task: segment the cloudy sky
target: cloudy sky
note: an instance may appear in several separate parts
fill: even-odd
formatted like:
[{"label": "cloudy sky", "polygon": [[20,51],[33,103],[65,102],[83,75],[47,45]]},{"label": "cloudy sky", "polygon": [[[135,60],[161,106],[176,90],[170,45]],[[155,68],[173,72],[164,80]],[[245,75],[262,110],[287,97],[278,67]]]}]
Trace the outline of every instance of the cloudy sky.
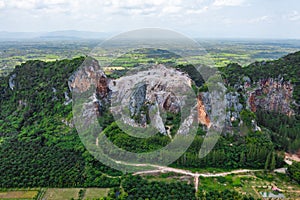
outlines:
[{"label": "cloudy sky", "polygon": [[191,0],[0,0],[0,31],[23,32],[38,32],[64,30],[75,30],[117,33],[134,29],[149,27],[154,27],[172,29],[191,36],[204,37],[213,37],[222,38],[227,37],[238,38],[300,38],[300,0]]}]

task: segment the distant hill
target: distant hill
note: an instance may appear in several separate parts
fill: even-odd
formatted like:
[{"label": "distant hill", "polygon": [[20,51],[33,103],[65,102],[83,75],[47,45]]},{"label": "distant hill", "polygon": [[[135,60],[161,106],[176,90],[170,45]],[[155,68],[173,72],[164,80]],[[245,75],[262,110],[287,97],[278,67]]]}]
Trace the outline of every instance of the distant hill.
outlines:
[{"label": "distant hill", "polygon": [[111,36],[111,33],[99,32],[80,31],[74,30],[63,30],[63,31],[43,32],[8,32],[4,31],[0,32],[0,40],[5,40],[10,39],[10,40],[14,39],[18,40],[19,39],[102,39]]}]

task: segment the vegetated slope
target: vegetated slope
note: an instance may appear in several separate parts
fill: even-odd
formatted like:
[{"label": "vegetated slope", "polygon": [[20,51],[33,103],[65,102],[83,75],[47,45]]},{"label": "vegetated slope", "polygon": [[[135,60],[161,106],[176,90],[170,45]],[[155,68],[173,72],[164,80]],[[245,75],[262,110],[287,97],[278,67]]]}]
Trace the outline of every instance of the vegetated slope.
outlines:
[{"label": "vegetated slope", "polygon": [[74,71],[81,65],[85,58],[82,57],[71,60],[65,60],[53,62],[29,61],[19,66],[17,66],[10,76],[1,79],[0,118],[0,187],[35,187],[39,186],[60,187],[89,186],[109,187],[119,184],[119,178],[110,178],[102,174],[105,173],[112,175],[120,175],[120,173],[110,169],[95,160],[86,151],[81,143],[76,131],[71,122],[72,114],[72,104],[70,100],[71,96],[69,92],[67,81]]}]

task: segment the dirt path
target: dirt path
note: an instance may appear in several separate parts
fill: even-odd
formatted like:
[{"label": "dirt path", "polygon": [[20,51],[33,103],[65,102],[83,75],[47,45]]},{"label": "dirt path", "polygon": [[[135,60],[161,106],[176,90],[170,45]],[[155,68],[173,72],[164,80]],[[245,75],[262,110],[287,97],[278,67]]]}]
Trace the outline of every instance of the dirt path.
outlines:
[{"label": "dirt path", "polygon": [[256,190],[255,186],[251,186],[255,193],[256,193],[257,197],[261,197],[261,194]]},{"label": "dirt path", "polygon": [[197,173],[199,172],[194,173],[188,170],[185,170],[176,168],[161,166],[157,165],[145,164],[130,164],[126,163],[126,164],[138,167],[151,167],[158,168],[155,170],[150,170],[137,172],[132,175],[136,175],[149,174],[157,173],[161,173],[172,172],[189,176],[192,176],[194,179],[194,183],[196,192],[198,191],[199,179],[200,176],[205,177],[215,177],[226,176],[231,174],[235,174],[251,172],[263,171],[261,170],[251,170],[247,169],[235,170],[229,172],[215,173]]},{"label": "dirt path", "polygon": [[134,175],[138,175],[156,173],[160,172],[161,173],[172,172],[185,175],[192,176],[194,179],[194,183],[196,192],[198,191],[199,179],[200,176],[205,177],[215,177],[226,176],[232,174],[246,173],[249,172],[262,171],[260,170],[250,170],[246,169],[238,170],[234,170],[229,172],[215,173],[193,173],[191,171],[174,168],[168,167],[163,167],[159,166],[157,170],[155,170],[143,171],[134,173]]}]

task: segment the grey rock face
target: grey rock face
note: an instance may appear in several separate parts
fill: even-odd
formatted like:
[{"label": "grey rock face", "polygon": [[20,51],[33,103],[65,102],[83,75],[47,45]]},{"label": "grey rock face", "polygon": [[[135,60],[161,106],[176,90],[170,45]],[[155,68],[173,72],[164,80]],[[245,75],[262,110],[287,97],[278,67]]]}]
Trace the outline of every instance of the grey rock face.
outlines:
[{"label": "grey rock face", "polygon": [[[232,122],[240,120],[240,112],[242,111],[243,107],[243,105],[239,102],[239,98],[240,94],[237,92],[230,92],[225,94],[225,108],[223,109],[226,109],[225,118],[225,128],[229,128],[232,127]],[[207,112],[211,119],[212,106],[212,102],[211,101],[212,97],[217,98],[218,98],[218,94],[217,93],[211,94],[211,92],[203,92],[202,95],[202,101],[205,107],[206,112]]]},{"label": "grey rock face", "polygon": [[145,104],[146,94],[147,88],[146,84],[142,83],[136,86],[136,90],[133,93],[130,98],[129,107],[131,117],[135,116],[140,114],[142,106]]},{"label": "grey rock face", "polygon": [[[177,71],[174,69],[169,69],[162,65],[158,65],[144,71],[140,71],[137,73],[125,76],[115,80],[109,84],[109,87],[112,92],[112,102],[120,102],[112,106],[111,110],[116,115],[121,113],[123,122],[133,125],[132,121],[123,111],[129,108],[130,118],[139,118],[134,125],[139,127],[151,126],[155,127],[160,132],[165,134],[166,130],[164,126],[164,119],[160,116],[165,114],[163,112],[179,113],[183,105],[185,105],[186,92],[190,87],[191,81],[189,77],[181,72]],[[149,124],[145,123],[148,121],[152,122]]]},{"label": "grey rock face", "polygon": [[9,81],[9,86],[11,90],[13,90],[15,86],[15,82],[14,79],[16,78],[16,74],[12,74],[14,75],[10,76]]},{"label": "grey rock face", "polygon": [[232,122],[240,119],[240,112],[242,111],[243,107],[243,106],[239,101],[240,94],[236,92],[230,92],[225,95],[226,101],[226,111],[227,109],[226,118],[226,125],[231,127],[232,126]]},{"label": "grey rock face", "polygon": [[70,105],[68,104],[72,103],[72,99],[69,97],[68,92],[64,92],[65,100],[64,105]]}]

